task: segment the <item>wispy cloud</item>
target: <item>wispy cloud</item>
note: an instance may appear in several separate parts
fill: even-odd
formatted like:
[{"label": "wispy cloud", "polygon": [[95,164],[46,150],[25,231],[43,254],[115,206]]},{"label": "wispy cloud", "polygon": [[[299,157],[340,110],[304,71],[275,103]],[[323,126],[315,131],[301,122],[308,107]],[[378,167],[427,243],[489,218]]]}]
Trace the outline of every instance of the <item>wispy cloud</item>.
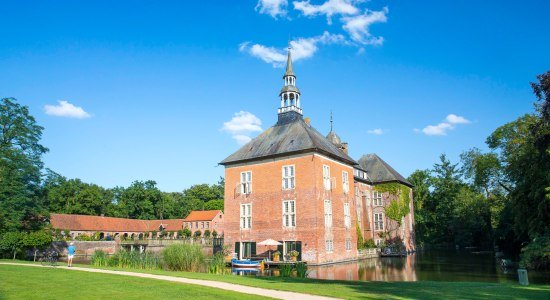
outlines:
[{"label": "wispy cloud", "polygon": [[259,0],[255,8],[259,13],[263,14],[267,14],[276,19],[279,17],[283,17],[286,16],[287,12],[288,1],[286,0]]},{"label": "wispy cloud", "polygon": [[385,133],[385,131],[384,130],[380,128],[375,128],[377,129],[368,130],[367,133],[375,135],[381,135]]},{"label": "wispy cloud", "polygon": [[[312,57],[318,50],[318,45],[323,44],[346,44],[346,40],[344,36],[339,34],[332,34],[326,31],[321,35],[308,38],[298,38],[290,42],[293,61],[296,61]],[[286,48],[280,48],[270,47],[259,44],[251,44],[250,42],[246,42],[239,45],[239,50],[261,59],[265,62],[273,64],[274,67],[281,67],[286,61]]]},{"label": "wispy cloud", "polygon": [[387,15],[389,10],[386,6],[382,10],[378,11],[372,11],[367,9],[363,14],[352,16],[342,18],[343,25],[343,29],[349,34],[352,40],[358,43],[366,45],[381,45],[385,39],[380,36],[373,36],[370,32],[369,28],[372,24],[377,23],[383,23],[387,22]]},{"label": "wispy cloud", "polygon": [[236,140],[239,145],[243,145],[249,142],[251,139],[250,135],[255,132],[262,131],[261,124],[261,120],[251,113],[244,111],[239,112],[235,113],[231,120],[223,123],[221,130],[226,132],[230,134],[232,138]]},{"label": "wispy cloud", "polygon": [[60,100],[57,105],[48,105],[50,104],[44,106],[44,110],[46,114],[54,116],[61,117],[75,118],[82,119],[91,117],[92,116],[88,113],[81,107],[76,106],[68,102],[69,101]]},{"label": "wispy cloud", "polygon": [[293,1],[294,9],[299,11],[305,16],[311,17],[321,15],[326,15],[328,24],[332,24],[332,15],[354,15],[359,13],[359,9],[350,1],[344,0],[328,0],[322,4],[318,5],[311,4],[309,0],[305,1]]},{"label": "wispy cloud", "polygon": [[[454,114],[449,114],[445,119],[445,121],[440,123],[436,125],[429,125],[421,130],[425,135],[436,136],[442,136],[447,135],[448,131],[455,129],[458,124],[467,124],[472,122],[461,116],[458,116]],[[419,132],[420,130],[414,129],[415,132]]]}]

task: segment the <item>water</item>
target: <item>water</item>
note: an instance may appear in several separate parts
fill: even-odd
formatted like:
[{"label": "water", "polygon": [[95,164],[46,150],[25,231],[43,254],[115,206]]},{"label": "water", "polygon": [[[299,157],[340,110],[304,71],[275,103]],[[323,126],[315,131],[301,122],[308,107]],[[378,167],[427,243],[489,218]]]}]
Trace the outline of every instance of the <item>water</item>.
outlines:
[{"label": "water", "polygon": [[[517,283],[517,269],[503,270],[491,252],[447,251],[426,251],[403,257],[374,258],[355,262],[337,264],[322,266],[309,266],[308,278],[335,280],[385,281],[459,281],[482,282],[500,282]],[[550,273],[529,271],[529,283],[550,284]],[[273,276],[278,276],[278,270],[267,270],[261,273],[248,273],[242,275]]]}]

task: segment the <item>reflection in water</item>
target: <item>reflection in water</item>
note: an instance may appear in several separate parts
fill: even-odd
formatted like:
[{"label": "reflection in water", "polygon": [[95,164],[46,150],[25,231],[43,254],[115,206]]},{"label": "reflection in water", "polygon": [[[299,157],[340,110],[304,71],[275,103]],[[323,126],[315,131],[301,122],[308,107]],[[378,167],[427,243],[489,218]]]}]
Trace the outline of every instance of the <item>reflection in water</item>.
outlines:
[{"label": "reflection in water", "polygon": [[[517,282],[517,270],[502,270],[491,252],[482,253],[435,251],[429,252],[422,252],[404,257],[392,257],[369,259],[357,262],[320,266],[309,266],[309,277],[318,279],[341,280],[382,281],[466,281],[489,282]],[[529,271],[529,281],[533,283],[546,284],[550,283],[550,274]]]}]

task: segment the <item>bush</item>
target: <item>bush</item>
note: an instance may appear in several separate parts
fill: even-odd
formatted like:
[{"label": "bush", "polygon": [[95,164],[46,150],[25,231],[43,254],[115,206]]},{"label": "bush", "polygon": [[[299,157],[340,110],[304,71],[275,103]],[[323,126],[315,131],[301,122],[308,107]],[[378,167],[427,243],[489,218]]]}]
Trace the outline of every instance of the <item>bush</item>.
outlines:
[{"label": "bush", "polygon": [[215,230],[213,230],[212,233],[212,237],[216,238],[218,235],[217,231]]},{"label": "bush", "polygon": [[160,267],[160,259],[158,255],[154,253],[148,251],[141,253],[137,251],[128,251],[124,249],[120,249],[108,259],[108,266],[115,267],[123,268],[146,269],[155,269]]},{"label": "bush", "polygon": [[377,248],[377,247],[373,239],[369,239],[364,242],[363,247],[364,249],[368,249]]},{"label": "bush", "polygon": [[205,238],[209,238],[211,234],[210,229],[209,231],[208,229],[204,231],[204,236]]},{"label": "bush", "polygon": [[101,250],[95,250],[92,255],[91,258],[91,263],[93,266],[97,266],[101,267],[109,265],[108,264],[108,258],[107,253]]},{"label": "bush", "polygon": [[176,271],[189,271],[194,272],[199,271],[204,262],[204,254],[201,246],[192,244],[176,244],[166,247],[162,252],[162,256],[165,268],[169,270]]},{"label": "bush", "polygon": [[219,252],[214,255],[208,265],[208,273],[215,274],[221,274],[225,273],[226,267],[226,265],[224,255],[222,252]]},{"label": "bush", "polygon": [[198,230],[194,232],[193,236],[196,237],[201,237],[202,234],[200,230]]},{"label": "bush", "polygon": [[187,237],[191,237],[192,233],[189,228],[187,228],[187,227],[183,229],[183,236],[189,238]]},{"label": "bush", "polygon": [[291,264],[282,264],[278,266],[280,267],[279,268],[281,277],[290,277],[292,273],[292,270],[293,268]]},{"label": "bush", "polygon": [[527,268],[537,270],[550,270],[550,236],[546,235],[546,236],[537,237],[530,243],[522,249],[520,265]]},{"label": "bush", "polygon": [[298,262],[296,265],[296,271],[297,277],[301,278],[305,278],[307,277],[308,269],[307,264],[306,264],[303,262]]},{"label": "bush", "polygon": [[1,238],[0,239],[0,251],[4,252],[11,256],[12,253],[13,255],[12,259],[15,259],[17,254],[23,247],[23,241],[25,237],[26,236],[22,233],[18,232],[8,232],[4,234],[3,234]]}]

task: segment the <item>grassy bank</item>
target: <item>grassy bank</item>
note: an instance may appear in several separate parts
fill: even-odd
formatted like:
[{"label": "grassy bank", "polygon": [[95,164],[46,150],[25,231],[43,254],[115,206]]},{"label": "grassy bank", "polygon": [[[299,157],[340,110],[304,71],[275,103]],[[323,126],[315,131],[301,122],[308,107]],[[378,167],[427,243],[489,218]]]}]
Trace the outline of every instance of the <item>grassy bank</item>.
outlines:
[{"label": "grassy bank", "polygon": [[[202,273],[164,271],[160,270],[138,270],[102,267],[102,269],[131,271],[145,273],[198,279],[219,281],[270,289],[289,291],[342,298],[349,299],[440,299],[444,298],[467,299],[488,299],[492,298],[503,299],[550,299],[550,285],[531,285],[526,287],[515,284],[469,282],[431,282],[427,281],[415,282],[368,282],[334,281],[307,279],[271,277],[250,277],[227,275],[218,275]],[[91,267],[84,265],[78,265],[82,267]]]},{"label": "grassy bank", "polygon": [[0,299],[114,299],[179,299],[183,297],[189,299],[259,299],[255,296],[233,292],[218,289],[151,279],[138,278],[116,275],[82,272],[51,268],[39,268],[19,266],[0,265]]}]

